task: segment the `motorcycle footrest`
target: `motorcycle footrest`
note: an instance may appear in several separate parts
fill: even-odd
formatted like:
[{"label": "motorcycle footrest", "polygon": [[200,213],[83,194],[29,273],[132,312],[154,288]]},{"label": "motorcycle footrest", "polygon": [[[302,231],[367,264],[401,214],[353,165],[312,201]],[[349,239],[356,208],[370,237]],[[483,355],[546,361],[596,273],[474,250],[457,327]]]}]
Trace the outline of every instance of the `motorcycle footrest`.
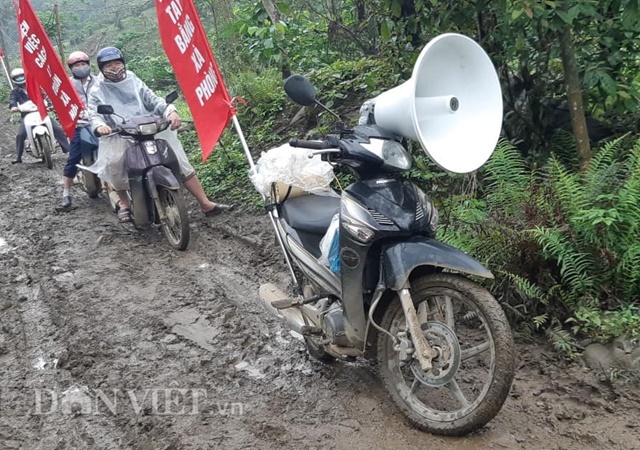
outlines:
[{"label": "motorcycle footrest", "polygon": [[321,335],[322,333],[322,329],[318,327],[305,325],[301,327],[300,332],[303,336],[317,335]]},{"label": "motorcycle footrest", "polygon": [[286,309],[298,305],[293,300],[289,299],[283,299],[281,300],[276,300],[271,302],[271,306],[278,310]]}]

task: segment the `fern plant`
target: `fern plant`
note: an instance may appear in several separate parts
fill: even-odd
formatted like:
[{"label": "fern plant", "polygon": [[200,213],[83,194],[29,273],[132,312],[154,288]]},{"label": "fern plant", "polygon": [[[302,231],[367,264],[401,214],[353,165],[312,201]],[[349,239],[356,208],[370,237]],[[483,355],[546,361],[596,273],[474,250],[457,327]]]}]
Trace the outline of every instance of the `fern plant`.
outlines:
[{"label": "fern plant", "polygon": [[622,302],[640,296],[640,268],[637,264],[640,260],[640,229],[638,225],[640,217],[640,141],[635,142],[629,152],[627,135],[606,144],[600,149],[584,172],[573,173],[563,167],[555,156],[550,159],[545,175],[545,181],[551,186],[552,196],[547,200],[554,205],[559,214],[549,217],[549,223],[531,230],[541,247],[544,256],[553,260],[559,265],[559,281],[563,287],[564,299],[573,308],[579,306],[598,305],[604,308],[615,308]]},{"label": "fern plant", "polygon": [[500,141],[492,157],[482,169],[481,190],[473,195],[467,193],[451,197],[443,206],[443,223],[439,235],[442,240],[463,249],[478,258],[498,275],[493,288],[507,311],[530,331],[543,330],[556,348],[572,354],[575,347],[571,337],[561,325],[571,321],[573,332],[604,340],[613,337],[612,332],[632,332],[639,320],[630,319],[635,311],[627,306],[638,302],[640,295],[640,140],[633,141],[630,136],[623,136],[600,147],[584,172],[577,172],[569,152],[552,154],[539,169],[531,169],[517,150],[508,141]]}]

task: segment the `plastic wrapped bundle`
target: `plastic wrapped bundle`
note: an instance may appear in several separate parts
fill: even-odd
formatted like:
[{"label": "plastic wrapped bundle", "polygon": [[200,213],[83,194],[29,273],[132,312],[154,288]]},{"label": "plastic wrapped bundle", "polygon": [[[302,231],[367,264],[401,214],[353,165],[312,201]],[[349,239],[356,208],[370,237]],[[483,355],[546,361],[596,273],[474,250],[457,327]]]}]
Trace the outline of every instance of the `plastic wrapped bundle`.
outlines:
[{"label": "plastic wrapped bundle", "polygon": [[294,148],[287,144],[263,152],[256,165],[256,171],[250,174],[250,178],[257,191],[265,195],[269,193],[272,183],[281,182],[304,190],[309,193],[319,195],[336,195],[329,186],[334,176],[333,169],[330,164],[321,160],[319,156],[309,157],[310,153],[307,149]]}]

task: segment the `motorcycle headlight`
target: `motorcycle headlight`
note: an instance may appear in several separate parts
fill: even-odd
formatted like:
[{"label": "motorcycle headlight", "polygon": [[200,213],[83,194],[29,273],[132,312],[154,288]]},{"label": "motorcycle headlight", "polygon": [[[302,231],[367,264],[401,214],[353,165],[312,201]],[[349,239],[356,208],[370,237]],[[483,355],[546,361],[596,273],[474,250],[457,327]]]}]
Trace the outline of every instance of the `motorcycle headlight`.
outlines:
[{"label": "motorcycle headlight", "polygon": [[156,123],[150,123],[146,124],[142,124],[138,126],[139,133],[142,135],[152,135],[157,133],[158,131],[158,127]]},{"label": "motorcycle headlight", "polygon": [[410,169],[412,165],[412,158],[408,151],[398,142],[394,140],[376,139],[371,139],[370,143],[360,144],[369,151],[384,160],[383,168],[389,169],[393,169],[401,171]]},{"label": "motorcycle headlight", "polygon": [[347,232],[355,239],[363,243],[370,241],[375,235],[375,223],[368,212],[361,205],[349,198],[345,198],[343,202],[341,211],[342,225]]},{"label": "motorcycle headlight", "polygon": [[439,218],[439,214],[436,207],[433,204],[428,196],[424,191],[417,187],[415,187],[415,191],[417,195],[418,204],[416,208],[421,208],[425,217],[427,217],[429,230],[432,235],[435,235],[437,228]]}]

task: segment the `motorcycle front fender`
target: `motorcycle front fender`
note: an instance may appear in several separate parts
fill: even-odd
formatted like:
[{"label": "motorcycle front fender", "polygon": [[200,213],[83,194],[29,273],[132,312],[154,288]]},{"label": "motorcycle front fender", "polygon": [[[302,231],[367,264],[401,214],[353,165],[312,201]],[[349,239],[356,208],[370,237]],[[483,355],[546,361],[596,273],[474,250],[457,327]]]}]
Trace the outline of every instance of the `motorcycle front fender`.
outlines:
[{"label": "motorcycle front fender", "polygon": [[157,187],[160,186],[177,191],[180,187],[180,183],[172,171],[168,167],[162,166],[153,166],[146,174],[146,180],[150,195],[156,200],[158,196]]},{"label": "motorcycle front fender", "polygon": [[43,125],[41,125],[34,127],[32,130],[33,135],[36,136],[42,136],[48,133],[48,129]]},{"label": "motorcycle front fender", "polygon": [[412,238],[412,239],[387,246],[383,252],[383,262],[385,281],[386,286],[393,290],[399,290],[404,286],[413,270],[420,266],[429,266],[452,270],[485,278],[494,279],[493,274],[476,260],[456,248],[433,239],[423,238]]}]

